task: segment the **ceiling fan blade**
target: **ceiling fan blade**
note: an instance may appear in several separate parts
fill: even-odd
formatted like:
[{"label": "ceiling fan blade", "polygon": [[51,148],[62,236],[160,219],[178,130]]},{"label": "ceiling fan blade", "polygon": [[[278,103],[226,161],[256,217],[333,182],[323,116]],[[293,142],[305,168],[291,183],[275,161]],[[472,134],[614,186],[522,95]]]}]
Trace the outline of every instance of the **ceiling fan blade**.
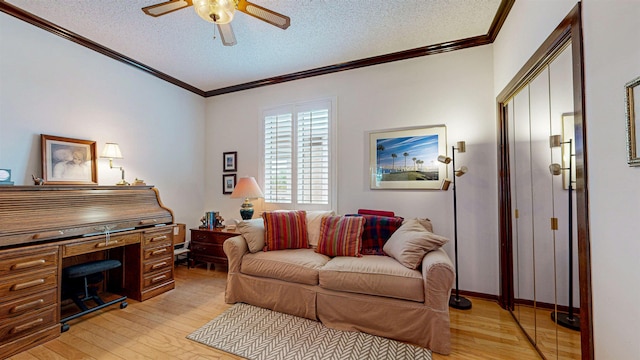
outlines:
[{"label": "ceiling fan blade", "polygon": [[171,0],[165,2],[149,6],[142,8],[142,11],[146,14],[154,17],[158,17],[193,5],[192,0]]},{"label": "ceiling fan blade", "polygon": [[228,24],[216,24],[218,28],[222,41],[224,46],[233,46],[237,44],[236,38],[230,23],[226,23]]},{"label": "ceiling fan blade", "polygon": [[249,2],[245,0],[238,0],[237,10],[238,10],[256,18],[266,22],[282,29],[287,29],[290,25],[290,18],[286,16],[265,8]]}]

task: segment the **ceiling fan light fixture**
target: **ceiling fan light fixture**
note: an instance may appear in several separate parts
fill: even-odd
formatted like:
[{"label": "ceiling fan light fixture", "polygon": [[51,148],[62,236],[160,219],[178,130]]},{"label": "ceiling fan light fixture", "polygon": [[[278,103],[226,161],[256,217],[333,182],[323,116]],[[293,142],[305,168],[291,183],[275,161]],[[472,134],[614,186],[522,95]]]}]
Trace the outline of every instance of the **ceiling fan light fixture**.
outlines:
[{"label": "ceiling fan light fixture", "polygon": [[220,24],[229,24],[233,19],[236,8],[236,2],[233,0],[194,0],[193,5],[196,12],[201,18],[209,22]]}]

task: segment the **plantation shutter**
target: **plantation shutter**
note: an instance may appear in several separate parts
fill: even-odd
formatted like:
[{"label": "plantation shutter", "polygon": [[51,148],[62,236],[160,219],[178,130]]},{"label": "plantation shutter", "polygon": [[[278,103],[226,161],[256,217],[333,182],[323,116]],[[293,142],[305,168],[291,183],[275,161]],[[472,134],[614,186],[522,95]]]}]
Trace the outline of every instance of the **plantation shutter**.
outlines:
[{"label": "plantation shutter", "polygon": [[329,204],[329,148],[329,108],[325,108],[297,113],[297,203],[302,204]]},{"label": "plantation shutter", "polygon": [[293,175],[293,120],[291,112],[287,113],[267,116],[264,119],[264,193],[266,202],[283,203],[292,203]]}]

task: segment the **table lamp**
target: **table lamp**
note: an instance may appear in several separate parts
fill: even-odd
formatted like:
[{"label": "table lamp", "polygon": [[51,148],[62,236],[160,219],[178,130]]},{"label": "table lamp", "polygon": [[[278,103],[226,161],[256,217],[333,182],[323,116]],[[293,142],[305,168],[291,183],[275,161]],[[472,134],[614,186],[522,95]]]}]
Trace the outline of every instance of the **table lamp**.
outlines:
[{"label": "table lamp", "polygon": [[[112,170],[114,168],[113,163],[113,159],[123,159],[121,152],[117,143],[106,143],[104,148],[100,157],[103,158],[109,158],[109,165]],[[129,185],[129,183],[125,181],[125,175],[123,167],[118,167],[121,172],[121,181],[115,184],[118,185]]]},{"label": "table lamp", "polygon": [[231,195],[231,198],[244,198],[244,201],[241,207],[240,212],[241,216],[243,220],[248,220],[252,218],[254,211],[253,205],[250,201],[250,199],[263,198],[264,196],[254,177],[241,177],[235,187]]}]

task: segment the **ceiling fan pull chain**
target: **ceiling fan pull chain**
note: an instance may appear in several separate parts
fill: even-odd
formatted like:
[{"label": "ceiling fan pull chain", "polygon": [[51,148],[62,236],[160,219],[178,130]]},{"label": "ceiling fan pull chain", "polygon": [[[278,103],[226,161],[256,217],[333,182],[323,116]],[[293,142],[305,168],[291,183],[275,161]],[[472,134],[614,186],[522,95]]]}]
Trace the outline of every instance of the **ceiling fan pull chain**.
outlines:
[{"label": "ceiling fan pull chain", "polygon": [[217,39],[216,30],[217,27],[215,23],[214,24],[214,33],[213,37],[214,41]]}]

